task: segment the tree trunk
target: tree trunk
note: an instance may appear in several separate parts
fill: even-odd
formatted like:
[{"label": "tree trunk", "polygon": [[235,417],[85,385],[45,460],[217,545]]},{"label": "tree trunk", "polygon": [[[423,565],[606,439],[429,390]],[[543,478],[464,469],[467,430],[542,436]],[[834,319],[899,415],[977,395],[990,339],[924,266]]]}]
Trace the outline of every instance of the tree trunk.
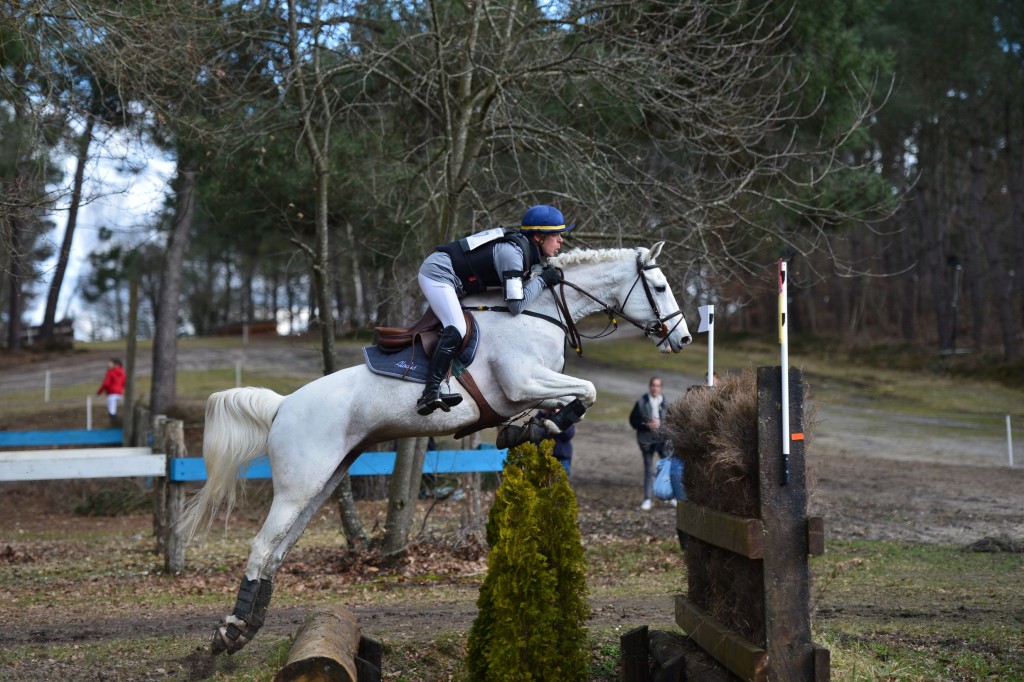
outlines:
[{"label": "tree trunk", "polygon": [[363,528],[356,509],[351,486],[351,478],[347,473],[341,480],[335,492],[335,499],[338,505],[339,512],[342,528],[350,552],[360,552],[369,540]]},{"label": "tree trunk", "polygon": [[[462,528],[475,528],[484,524],[481,501],[481,472],[471,472],[464,475],[464,481],[463,485],[464,493],[462,515]],[[480,432],[476,432],[462,439],[462,449],[475,449],[480,445]]]},{"label": "tree trunk", "polygon": [[367,323],[366,309],[362,281],[362,275],[359,260],[359,251],[356,247],[352,224],[346,221],[346,237],[349,243],[350,271],[353,287],[353,293],[351,298],[353,327],[360,328]]},{"label": "tree trunk", "polygon": [[89,158],[89,153],[96,119],[94,115],[88,114],[86,120],[86,127],[79,139],[76,151],[76,165],[69,206],[67,223],[53,277],[49,289],[41,333],[42,339],[49,340],[53,338],[56,313],[60,292],[66,272],[81,203],[84,180],[84,170]]},{"label": "tree trunk", "polygon": [[394,469],[391,478],[388,510],[381,547],[382,553],[386,555],[398,553],[405,549],[416,506],[417,495],[411,492],[415,488],[418,492],[418,483],[422,476],[423,456],[426,450],[427,438],[421,437],[399,439]]},{"label": "tree trunk", "polygon": [[190,235],[194,214],[196,198],[195,171],[181,170],[179,165],[179,174],[177,184],[175,216],[168,242],[165,263],[161,280],[153,343],[152,378],[150,408],[152,415],[164,414],[176,403],[176,348],[178,321],[179,299],[182,277],[182,266]]}]

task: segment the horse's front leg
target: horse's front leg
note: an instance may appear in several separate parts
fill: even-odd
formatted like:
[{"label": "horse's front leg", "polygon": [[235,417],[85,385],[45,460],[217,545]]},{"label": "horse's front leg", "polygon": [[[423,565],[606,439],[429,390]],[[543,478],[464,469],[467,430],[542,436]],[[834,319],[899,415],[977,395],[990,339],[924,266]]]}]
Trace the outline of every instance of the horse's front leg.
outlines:
[{"label": "horse's front leg", "polygon": [[542,367],[537,367],[528,375],[500,377],[505,394],[511,401],[533,403],[542,408],[560,410],[552,419],[532,420],[524,425],[507,427],[499,432],[498,447],[511,447],[528,441],[537,442],[549,434],[558,434],[582,419],[587,409],[596,402],[596,389],[592,383]]},{"label": "horse's front leg", "polygon": [[577,399],[586,410],[596,402],[597,392],[592,382],[560,373],[544,367],[534,367],[528,374],[517,373],[511,368],[502,371],[498,377],[502,389],[508,399],[516,403],[531,403],[543,408],[560,408]]}]

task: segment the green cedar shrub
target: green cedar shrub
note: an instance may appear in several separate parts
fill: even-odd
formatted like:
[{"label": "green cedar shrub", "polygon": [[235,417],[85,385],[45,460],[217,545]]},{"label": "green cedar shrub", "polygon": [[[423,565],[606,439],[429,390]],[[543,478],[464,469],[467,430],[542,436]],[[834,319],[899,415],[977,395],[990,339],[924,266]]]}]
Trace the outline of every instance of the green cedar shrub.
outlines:
[{"label": "green cedar shrub", "polygon": [[588,614],[585,558],[577,523],[577,504],[563,467],[552,457],[553,441],[545,439],[539,447],[528,443],[510,450],[485,531],[490,548],[488,569],[478,600],[478,613],[468,637],[468,673],[472,682],[564,681],[587,680],[587,636],[585,625]]}]

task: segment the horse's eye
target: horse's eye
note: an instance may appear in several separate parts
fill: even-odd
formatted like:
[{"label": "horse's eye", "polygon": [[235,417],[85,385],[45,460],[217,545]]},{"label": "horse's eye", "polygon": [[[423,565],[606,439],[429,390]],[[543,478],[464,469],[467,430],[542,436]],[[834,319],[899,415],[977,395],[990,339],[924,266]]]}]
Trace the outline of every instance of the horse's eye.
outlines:
[{"label": "horse's eye", "polygon": [[660,293],[664,293],[667,289],[667,286],[664,285],[654,286],[656,292]]}]

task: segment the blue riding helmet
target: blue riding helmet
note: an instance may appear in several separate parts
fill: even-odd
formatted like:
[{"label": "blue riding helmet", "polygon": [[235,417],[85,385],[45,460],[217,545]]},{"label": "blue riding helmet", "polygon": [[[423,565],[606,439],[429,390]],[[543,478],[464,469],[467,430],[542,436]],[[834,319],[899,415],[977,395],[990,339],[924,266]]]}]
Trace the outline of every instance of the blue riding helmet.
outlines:
[{"label": "blue riding helmet", "polygon": [[566,225],[563,215],[558,209],[548,205],[537,205],[529,208],[524,214],[521,223],[521,232],[538,232],[546,234],[568,232],[574,228],[576,224]]}]

